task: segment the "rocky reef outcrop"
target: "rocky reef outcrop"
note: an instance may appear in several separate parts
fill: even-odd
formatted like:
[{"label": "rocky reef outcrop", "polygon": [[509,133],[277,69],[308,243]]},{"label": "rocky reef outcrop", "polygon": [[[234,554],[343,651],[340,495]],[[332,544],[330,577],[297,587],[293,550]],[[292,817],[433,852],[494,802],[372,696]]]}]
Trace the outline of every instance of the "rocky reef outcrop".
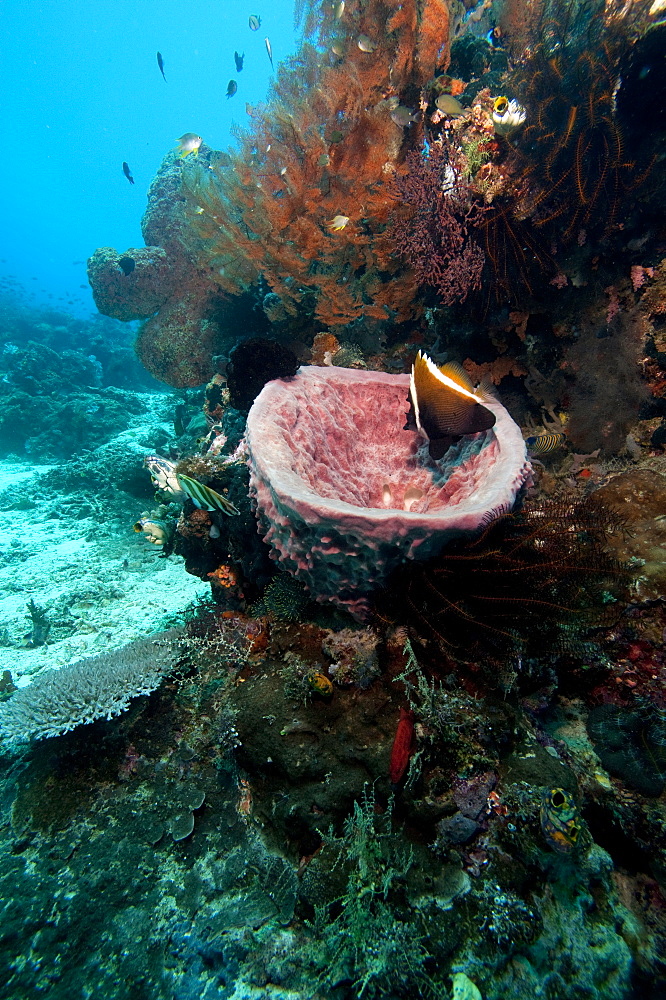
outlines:
[{"label": "rocky reef outcrop", "polygon": [[[176,388],[184,388],[202,384],[213,375],[212,361],[219,329],[212,318],[218,306],[218,290],[211,269],[197,263],[202,257],[200,242],[187,225],[183,209],[185,200],[181,192],[181,174],[186,165],[173,151],[164,158],[148,192],[148,205],[142,221],[142,234],[147,245],[142,248],[130,248],[121,253],[110,247],[98,248],[88,261],[88,275],[96,305],[102,313],[120,320],[148,320],[138,335],[136,350],[141,361],[153,377]],[[200,155],[206,155],[203,146]]]}]

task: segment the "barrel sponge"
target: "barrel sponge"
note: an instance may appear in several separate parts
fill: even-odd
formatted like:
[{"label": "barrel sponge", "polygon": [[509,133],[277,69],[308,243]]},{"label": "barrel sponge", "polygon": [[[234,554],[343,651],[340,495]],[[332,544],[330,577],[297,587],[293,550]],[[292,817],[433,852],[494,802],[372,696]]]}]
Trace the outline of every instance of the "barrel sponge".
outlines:
[{"label": "barrel sponge", "polygon": [[259,531],[282,567],[303,582],[316,600],[334,602],[362,619],[368,608],[368,597],[404,560],[432,558],[454,537],[480,529],[493,510],[512,507],[521,488],[529,480],[530,468],[521,431],[501,404],[493,399],[487,404],[497,417],[492,430],[464,437],[439,461],[433,461],[421,436],[405,429],[409,376],[341,368],[302,366],[294,378],[273,380],[264,387],[249,412],[247,427],[251,493],[256,502]]}]

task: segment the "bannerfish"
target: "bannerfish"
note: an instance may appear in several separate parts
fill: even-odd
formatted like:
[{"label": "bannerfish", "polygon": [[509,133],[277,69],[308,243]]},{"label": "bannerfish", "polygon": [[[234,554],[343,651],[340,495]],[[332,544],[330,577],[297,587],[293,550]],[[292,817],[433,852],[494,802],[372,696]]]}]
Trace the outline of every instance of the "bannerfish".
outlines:
[{"label": "bannerfish", "polygon": [[564,788],[552,788],[544,791],[540,808],[540,819],[542,832],[549,845],[558,852],[563,854],[570,853],[576,844],[581,830],[581,822],[575,800]]},{"label": "bannerfish", "polygon": [[248,22],[251,30],[256,31],[258,30],[261,24],[261,18],[255,14],[249,16]]},{"label": "bannerfish", "polygon": [[184,491],[180,486],[175,471],[175,464],[157,455],[147,455],[144,460],[144,465],[148,470],[151,476],[153,486],[170,494],[176,499],[180,500],[184,499],[186,495]]},{"label": "bannerfish", "polygon": [[237,83],[234,79],[230,79],[228,83],[226,94],[227,99],[234,96],[238,90]]},{"label": "bannerfish", "polygon": [[177,480],[181,488],[190,498],[199,509],[204,509],[209,511],[220,510],[230,515],[236,515],[240,513],[236,507],[226,498],[210,487],[206,486],[198,481],[182,474],[178,474]]},{"label": "bannerfish", "polygon": [[177,150],[181,157],[184,157],[191,153],[197,155],[200,146],[203,140],[199,135],[189,132],[191,133],[185,133],[177,140],[179,144]]},{"label": "bannerfish", "polygon": [[439,367],[426,355],[419,352],[412,367],[409,394],[410,407],[404,429],[418,431],[429,443],[430,457],[434,460],[440,459],[452,444],[465,435],[478,433],[492,428],[496,421],[495,415],[485,404],[484,394],[474,388],[468,375],[460,364],[450,363]]},{"label": "bannerfish", "polygon": [[123,161],[122,168],[124,174],[132,186],[135,183],[129,166],[127,162]]},{"label": "bannerfish", "polygon": [[566,434],[559,432],[557,433],[547,433],[527,438],[525,443],[530,453],[534,457],[547,454],[562,446],[566,443]]},{"label": "bannerfish", "polygon": [[161,73],[165,82],[167,82],[164,71],[164,63],[163,58],[159,50],[156,55],[158,66]]},{"label": "bannerfish", "polygon": [[265,39],[266,50],[271,64],[272,69],[274,69],[273,59],[272,48],[270,40],[267,35]]},{"label": "bannerfish", "polygon": [[240,54],[235,51],[234,54],[234,59],[237,73],[243,71],[244,59],[244,53]]}]

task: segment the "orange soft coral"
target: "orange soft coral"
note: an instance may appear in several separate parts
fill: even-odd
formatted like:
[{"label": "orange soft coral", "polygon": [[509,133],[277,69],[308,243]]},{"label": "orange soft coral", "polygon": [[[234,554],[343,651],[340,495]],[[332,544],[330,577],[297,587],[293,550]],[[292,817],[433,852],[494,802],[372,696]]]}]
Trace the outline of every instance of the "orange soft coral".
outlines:
[{"label": "orange soft coral", "polygon": [[[297,56],[280,68],[269,104],[249,109],[250,129],[240,135],[240,153],[183,165],[183,183],[191,208],[191,222],[204,240],[205,253],[219,275],[219,285],[226,291],[239,292],[262,273],[290,315],[296,315],[305,300],[321,323],[334,328],[358,319],[405,319],[416,315],[414,280],[390,281],[405,268],[388,251],[382,234],[398,199],[392,179],[410,133],[391,116],[399,102],[449,64],[449,17],[447,0],[368,0],[349,0],[338,18],[327,3],[320,8],[318,47],[305,42]],[[314,10],[307,16],[310,34],[316,34]],[[349,219],[342,227],[329,226],[336,215]]]}]

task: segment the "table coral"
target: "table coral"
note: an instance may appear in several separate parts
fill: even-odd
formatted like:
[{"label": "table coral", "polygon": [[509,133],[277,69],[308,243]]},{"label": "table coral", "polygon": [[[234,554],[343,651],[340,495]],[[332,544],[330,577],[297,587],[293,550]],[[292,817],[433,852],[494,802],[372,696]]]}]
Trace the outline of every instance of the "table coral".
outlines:
[{"label": "table coral", "polygon": [[488,402],[497,419],[494,430],[462,438],[439,463],[431,461],[422,438],[404,428],[409,376],[376,372],[309,366],[288,382],[277,379],[263,388],[248,415],[247,440],[250,455],[251,491],[257,502],[260,531],[272,550],[271,554],[319,600],[333,602],[361,616],[367,607],[367,595],[386,580],[389,573],[407,559],[430,559],[452,538],[480,528],[494,509],[512,505],[531,472],[520,430],[499,401]]}]

